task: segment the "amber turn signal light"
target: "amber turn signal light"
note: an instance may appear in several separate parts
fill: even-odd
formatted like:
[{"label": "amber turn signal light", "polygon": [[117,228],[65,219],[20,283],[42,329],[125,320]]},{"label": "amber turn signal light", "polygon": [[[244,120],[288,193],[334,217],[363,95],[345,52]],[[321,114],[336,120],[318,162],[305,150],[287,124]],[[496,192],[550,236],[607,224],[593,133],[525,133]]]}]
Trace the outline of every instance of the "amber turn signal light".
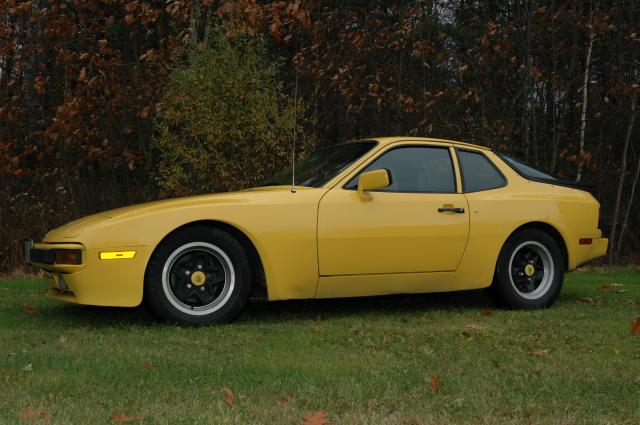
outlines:
[{"label": "amber turn signal light", "polygon": [[54,251],[55,253],[55,264],[80,265],[82,262],[81,250],[65,249],[58,249]]}]

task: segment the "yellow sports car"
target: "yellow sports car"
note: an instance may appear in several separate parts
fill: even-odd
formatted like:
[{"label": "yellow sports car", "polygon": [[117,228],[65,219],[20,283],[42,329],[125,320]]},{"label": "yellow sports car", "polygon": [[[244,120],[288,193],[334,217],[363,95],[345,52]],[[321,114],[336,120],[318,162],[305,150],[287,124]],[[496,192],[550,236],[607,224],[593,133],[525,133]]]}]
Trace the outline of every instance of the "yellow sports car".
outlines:
[{"label": "yellow sports car", "polygon": [[314,152],[295,166],[295,187],[291,183],[291,170],[282,172],[260,187],[242,191],[165,200],[122,208],[85,217],[49,232],[41,243],[25,242],[25,260],[43,270],[52,283],[50,294],[61,300],[83,304],[110,306],[136,306],[143,302],[157,315],[167,321],[194,324],[230,322],[240,313],[252,294],[270,300],[348,297],[464,290],[489,287],[498,302],[510,308],[540,308],[552,305],[561,290],[564,272],[605,253],[608,242],[598,229],[599,203],[577,183],[559,180],[507,156],[484,147],[447,140],[397,137],[344,143]]}]

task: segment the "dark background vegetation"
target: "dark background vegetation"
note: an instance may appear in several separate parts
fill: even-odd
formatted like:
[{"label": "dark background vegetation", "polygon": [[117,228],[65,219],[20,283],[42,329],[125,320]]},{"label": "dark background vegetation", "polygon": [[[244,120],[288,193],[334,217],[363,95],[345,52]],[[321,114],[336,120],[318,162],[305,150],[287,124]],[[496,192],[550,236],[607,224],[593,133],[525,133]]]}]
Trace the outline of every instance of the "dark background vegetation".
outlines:
[{"label": "dark background vegetation", "polygon": [[640,77],[640,3],[633,0],[590,1],[572,0],[297,1],[115,0],[2,0],[0,8],[0,271],[19,266],[21,240],[26,236],[41,237],[48,229],[92,212],[157,198],[245,187],[287,163],[292,139],[296,137],[301,156],[313,148],[368,136],[409,135],[451,138],[498,148],[563,177],[595,183],[594,193],[602,203],[602,227],[612,240],[609,262],[637,261],[640,250],[640,147],[635,119]]}]

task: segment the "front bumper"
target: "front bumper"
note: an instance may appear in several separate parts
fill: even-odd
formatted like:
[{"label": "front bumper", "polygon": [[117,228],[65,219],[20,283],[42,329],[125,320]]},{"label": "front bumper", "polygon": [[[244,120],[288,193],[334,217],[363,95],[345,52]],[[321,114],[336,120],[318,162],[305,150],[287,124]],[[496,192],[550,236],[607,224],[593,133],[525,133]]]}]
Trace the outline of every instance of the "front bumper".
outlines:
[{"label": "front bumper", "polygon": [[[44,276],[51,284],[49,294],[58,299],[68,302],[91,305],[132,307],[140,304],[142,300],[145,269],[149,258],[153,250],[153,246],[129,246],[102,248],[94,248],[75,243],[40,243],[32,244],[28,251],[29,242],[25,242],[25,261],[42,270]],[[40,256],[46,261],[42,262],[34,261],[35,257],[26,253],[33,254],[34,250],[45,251],[65,248],[82,250],[82,264],[72,265],[50,263],[51,257],[45,254]],[[111,260],[103,260],[99,259],[99,253],[105,251],[119,251],[135,250],[136,254],[134,258]]]}]

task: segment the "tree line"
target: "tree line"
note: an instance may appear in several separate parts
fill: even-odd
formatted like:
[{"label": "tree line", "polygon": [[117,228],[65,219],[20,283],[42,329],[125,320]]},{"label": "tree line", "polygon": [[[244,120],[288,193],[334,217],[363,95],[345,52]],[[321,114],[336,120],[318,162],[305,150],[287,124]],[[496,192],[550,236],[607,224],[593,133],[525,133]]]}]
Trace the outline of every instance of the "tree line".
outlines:
[{"label": "tree line", "polygon": [[611,239],[610,262],[637,261],[640,251],[640,146],[636,121],[640,74],[640,3],[633,0],[496,0],[348,1],[164,0],[6,0],[0,6],[0,269],[8,270],[20,264],[19,247],[23,236],[42,237],[46,230],[92,212],[163,197],[242,188],[252,184],[287,163],[293,138],[297,139],[299,155],[334,143],[373,136],[408,135],[458,139],[499,149],[560,177],[592,183],[601,206],[601,227]]}]

